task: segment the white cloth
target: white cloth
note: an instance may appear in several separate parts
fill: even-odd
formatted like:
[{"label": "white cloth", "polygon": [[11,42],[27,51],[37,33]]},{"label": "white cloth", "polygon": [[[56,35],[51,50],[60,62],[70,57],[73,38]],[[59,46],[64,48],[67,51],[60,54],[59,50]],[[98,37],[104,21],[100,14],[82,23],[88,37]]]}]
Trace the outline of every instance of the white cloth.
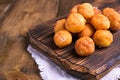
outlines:
[{"label": "white cloth", "polygon": [[[49,59],[38,51],[33,48],[29,45],[27,49],[31,55],[32,57],[38,65],[38,67],[40,70],[41,71],[40,74],[43,80],[81,80],[79,79],[78,79],[68,74],[58,66],[55,64]],[[120,76],[120,66],[118,66],[112,70],[106,75],[102,78],[99,80],[118,80],[118,79]]]}]

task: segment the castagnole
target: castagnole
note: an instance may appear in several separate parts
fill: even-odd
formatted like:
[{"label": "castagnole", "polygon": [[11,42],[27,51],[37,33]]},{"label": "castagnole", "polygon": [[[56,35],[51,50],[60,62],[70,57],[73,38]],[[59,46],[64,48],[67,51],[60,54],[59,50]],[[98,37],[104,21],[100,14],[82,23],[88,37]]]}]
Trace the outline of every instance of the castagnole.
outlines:
[{"label": "castagnole", "polygon": [[93,36],[93,39],[96,45],[101,48],[102,47],[106,47],[110,45],[113,41],[113,37],[112,33],[108,30],[97,30]]},{"label": "castagnole", "polygon": [[91,19],[91,23],[94,27],[96,30],[105,30],[110,28],[110,22],[108,18],[102,14],[98,14],[94,15]]},{"label": "castagnole", "polygon": [[94,29],[92,25],[88,24],[86,24],[84,29],[80,32],[79,31],[78,36],[79,38],[85,36],[91,37],[94,33]]},{"label": "castagnole", "polygon": [[90,19],[93,15],[94,17],[94,10],[91,4],[89,3],[84,3],[80,5],[79,4],[78,12],[83,15],[86,19]]},{"label": "castagnole", "polygon": [[82,37],[78,39],[75,43],[75,50],[78,55],[83,56],[88,56],[92,54],[93,54],[93,53],[95,50],[95,45],[93,40],[89,37],[85,36],[86,37]]},{"label": "castagnole", "polygon": [[66,29],[65,28],[65,23],[66,19],[60,19],[62,20],[58,20],[55,25],[54,28],[54,32],[58,32],[58,31]]},{"label": "castagnole", "polygon": [[120,14],[118,12],[111,8],[106,8],[103,10],[103,14],[106,16],[107,16],[111,23],[110,30],[115,31],[120,30]]},{"label": "castagnole", "polygon": [[70,14],[66,20],[65,27],[67,30],[73,33],[77,33],[83,30],[86,22],[85,18],[80,14],[78,13],[70,13]]},{"label": "castagnole", "polygon": [[96,7],[93,7],[94,13],[94,15],[98,14],[102,14],[102,11]]},{"label": "castagnole", "polygon": [[71,33],[66,30],[61,30],[57,32],[56,32],[54,36],[54,41],[56,45],[60,48],[62,48],[68,46],[70,43],[71,45],[72,40],[72,36]]},{"label": "castagnole", "polygon": [[93,16],[94,16],[94,15],[96,11],[94,13],[94,9],[93,6],[89,3],[82,3],[84,4],[79,4],[74,6],[71,10],[70,13],[78,13],[84,16],[84,18],[89,19]]}]

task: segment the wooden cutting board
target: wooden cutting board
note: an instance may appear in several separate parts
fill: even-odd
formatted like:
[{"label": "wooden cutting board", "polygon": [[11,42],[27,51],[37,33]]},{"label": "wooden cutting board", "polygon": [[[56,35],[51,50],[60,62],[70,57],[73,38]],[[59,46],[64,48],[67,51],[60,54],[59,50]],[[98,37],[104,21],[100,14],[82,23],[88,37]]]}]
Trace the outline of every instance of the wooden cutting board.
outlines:
[{"label": "wooden cutting board", "polygon": [[55,24],[57,20],[68,17],[66,15],[54,19],[42,24],[38,25],[31,29],[30,29],[28,34],[29,34],[30,41],[33,47],[41,52],[42,50],[42,53],[58,65],[67,72],[72,75],[82,79],[85,80],[97,80],[104,76],[107,73],[117,65],[120,63],[120,31],[115,32],[113,33],[114,39],[114,41],[109,47],[105,48],[101,48],[101,49],[96,47],[95,53],[87,57],[82,57],[77,55],[74,49],[74,44],[76,40],[76,38],[73,38],[73,40],[72,44],[66,47],[61,49],[57,47],[54,43],[53,38],[54,34],[53,30],[54,24]]}]

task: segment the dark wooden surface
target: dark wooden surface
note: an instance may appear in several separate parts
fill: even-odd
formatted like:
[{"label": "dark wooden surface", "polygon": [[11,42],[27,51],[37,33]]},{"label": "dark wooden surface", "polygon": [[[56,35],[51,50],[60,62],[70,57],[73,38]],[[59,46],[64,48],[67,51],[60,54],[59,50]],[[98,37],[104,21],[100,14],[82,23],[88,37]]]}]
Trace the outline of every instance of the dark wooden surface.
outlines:
[{"label": "dark wooden surface", "polygon": [[29,28],[33,26],[41,23],[56,17],[57,10],[58,0],[49,0],[51,1],[45,0],[16,0],[10,3],[12,5],[8,8],[10,9],[3,15],[1,15],[2,17],[0,27],[0,64],[0,80],[40,80],[41,78],[39,74],[40,70],[39,72],[37,65],[34,60],[33,60],[31,56],[27,51],[27,45],[29,44],[28,41],[26,33],[27,32]]},{"label": "dark wooden surface", "polygon": [[92,3],[94,6],[98,6],[101,9],[108,6],[113,7],[112,4],[114,4],[114,8],[120,12],[119,8],[120,2],[119,0],[68,0],[27,0],[0,0],[1,4],[0,9],[0,80],[18,80],[16,79],[23,80],[41,80],[41,78],[39,74],[40,70],[39,72],[37,65],[30,55],[26,50],[28,44],[29,44],[27,36],[27,34],[26,34],[29,28],[36,25],[44,22],[54,18],[60,16],[67,14],[71,8],[75,5],[79,3],[88,2]]}]

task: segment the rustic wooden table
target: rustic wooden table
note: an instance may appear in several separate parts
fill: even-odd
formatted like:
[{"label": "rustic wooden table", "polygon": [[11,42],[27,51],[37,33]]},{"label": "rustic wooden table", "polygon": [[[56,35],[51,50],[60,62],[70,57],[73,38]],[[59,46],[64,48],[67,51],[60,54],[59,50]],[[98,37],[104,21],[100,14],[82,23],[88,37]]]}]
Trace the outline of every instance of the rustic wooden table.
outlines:
[{"label": "rustic wooden table", "polygon": [[54,18],[58,16],[61,16],[67,14],[71,8],[75,5],[80,3],[87,2],[91,3],[95,6],[97,6],[101,9],[108,6],[111,7],[114,7],[112,6],[113,2],[115,4],[114,8],[118,10],[119,12],[120,6],[120,1],[118,0],[68,0],[70,1],[66,0],[7,0],[5,3],[5,0],[0,0],[1,5],[0,6],[0,80],[41,80],[41,78],[39,74],[40,70],[39,71],[37,65],[35,62],[32,58],[30,54],[28,53],[26,49],[29,43],[28,37],[27,36],[27,32],[29,28],[36,25],[44,22]]}]

